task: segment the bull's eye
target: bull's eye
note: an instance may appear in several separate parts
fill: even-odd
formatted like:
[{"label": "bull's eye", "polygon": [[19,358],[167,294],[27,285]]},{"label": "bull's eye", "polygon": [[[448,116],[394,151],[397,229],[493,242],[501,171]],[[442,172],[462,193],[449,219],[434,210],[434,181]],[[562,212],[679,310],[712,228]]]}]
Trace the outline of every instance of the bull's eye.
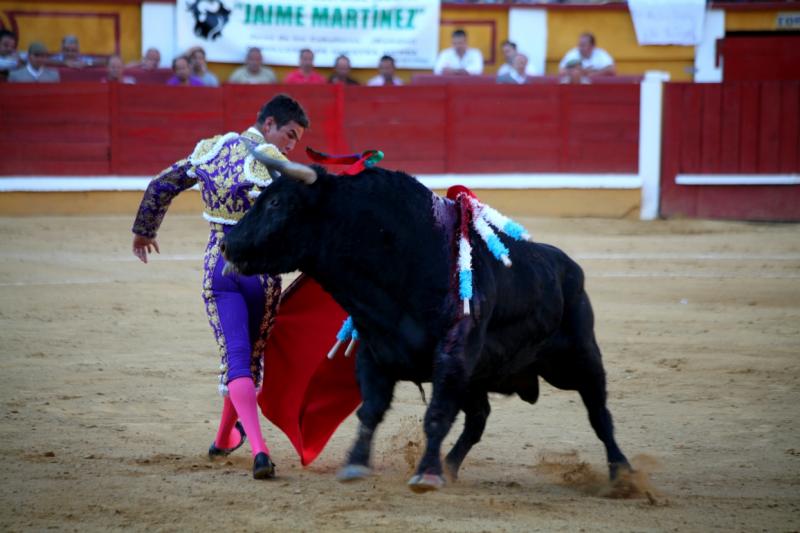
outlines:
[{"label": "bull's eye", "polygon": [[278,198],[273,198],[269,200],[268,205],[270,207],[278,207],[280,204],[280,202]]}]

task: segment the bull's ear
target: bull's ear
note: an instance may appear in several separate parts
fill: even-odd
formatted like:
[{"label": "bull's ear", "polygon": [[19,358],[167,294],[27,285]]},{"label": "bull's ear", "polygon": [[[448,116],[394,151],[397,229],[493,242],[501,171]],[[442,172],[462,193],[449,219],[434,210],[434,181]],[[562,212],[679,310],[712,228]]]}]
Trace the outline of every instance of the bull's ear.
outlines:
[{"label": "bull's ear", "polygon": [[317,179],[317,174],[312,168],[302,164],[274,159],[259,152],[252,147],[248,146],[248,149],[253,157],[258,161],[262,163],[271,171],[277,171],[286,176],[297,180],[309,185],[313,184]]}]

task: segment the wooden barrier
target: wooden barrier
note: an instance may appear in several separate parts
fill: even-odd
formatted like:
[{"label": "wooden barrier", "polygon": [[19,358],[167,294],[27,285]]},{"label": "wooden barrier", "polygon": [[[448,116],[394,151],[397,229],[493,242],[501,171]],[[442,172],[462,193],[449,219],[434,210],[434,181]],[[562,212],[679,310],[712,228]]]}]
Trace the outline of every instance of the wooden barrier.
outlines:
[{"label": "wooden barrier", "polygon": [[612,86],[495,86],[468,86],[458,87],[448,86],[449,136],[446,157],[448,171],[459,173],[506,172],[559,172],[588,173],[637,172],[638,158],[639,87],[634,85]]},{"label": "wooden barrier", "polygon": [[446,156],[448,141],[448,110],[447,106],[448,90],[444,86],[428,87],[361,87],[347,88],[344,92],[344,107],[347,111],[344,116],[343,130],[347,146],[357,150],[374,148],[382,150],[387,155],[383,163],[388,167],[401,169],[410,173],[447,173]]},{"label": "wooden barrier", "polygon": [[[507,173],[512,172],[637,173],[639,93],[637,85],[571,86],[547,85],[514,86],[492,85],[451,85],[379,88],[330,86],[225,85],[221,89],[80,83],[54,85],[0,85],[0,106],[7,118],[2,140],[7,156],[0,161],[0,175],[152,175],[189,153],[198,139],[226,131],[241,131],[254,123],[258,109],[279,91],[293,94],[307,110],[313,124],[292,156],[299,161],[308,162],[303,152],[305,145],[336,154],[376,148],[388,154],[384,164],[414,173]],[[35,138],[35,144],[20,146],[19,139]]]},{"label": "wooden barrier", "polygon": [[88,84],[9,84],[0,86],[0,114],[3,118],[3,126],[0,130],[0,175],[13,175],[49,174],[54,175],[104,175],[110,173],[110,97],[108,85]]},{"label": "wooden barrier", "polygon": [[[419,73],[412,75],[411,85],[492,85],[497,83],[497,76],[488,74],[478,75],[440,75],[429,73]],[[586,84],[622,84],[629,83],[638,84],[643,80],[643,76],[639,75],[618,75],[616,76],[600,76],[588,80],[584,80]],[[525,84],[560,84],[564,83],[563,76],[556,74],[549,75],[530,75],[526,76]]]},{"label": "wooden barrier", "polygon": [[386,165],[405,169],[413,173],[506,173],[517,172],[636,173],[638,150],[638,85],[597,88],[581,86],[438,86],[390,87],[377,91],[373,88],[346,88],[344,132],[350,147],[376,146],[387,153]]},{"label": "wooden barrier", "polygon": [[[780,82],[734,82],[719,84],[668,84],[665,91],[661,191],[661,215],[758,220],[800,220],[800,187],[792,177],[800,175],[800,81]],[[697,185],[680,185],[675,182],[683,175],[707,176],[708,180],[696,179]],[[752,183],[748,185],[734,185],[739,182]],[[774,185],[777,181],[788,185]]]},{"label": "wooden barrier", "polygon": [[274,96],[281,93],[290,94],[302,104],[311,121],[311,128],[305,133],[292,154],[292,159],[303,162],[310,162],[305,156],[305,146],[311,146],[319,150],[336,152],[346,150],[342,140],[342,102],[341,87],[332,85],[303,86],[293,85],[227,85],[223,85],[225,112],[225,131],[241,131],[254,124],[258,110]]},{"label": "wooden barrier", "polygon": [[112,113],[112,174],[152,174],[181,158],[188,157],[198,139],[222,132],[224,124],[223,109],[223,92],[212,88],[166,87],[126,85],[115,84],[111,89]]}]

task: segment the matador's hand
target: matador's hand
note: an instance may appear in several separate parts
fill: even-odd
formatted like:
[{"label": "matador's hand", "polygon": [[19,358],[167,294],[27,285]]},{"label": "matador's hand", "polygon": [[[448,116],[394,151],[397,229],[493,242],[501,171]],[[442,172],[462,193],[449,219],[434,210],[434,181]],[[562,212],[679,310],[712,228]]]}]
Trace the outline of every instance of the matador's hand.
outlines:
[{"label": "matador's hand", "polygon": [[151,238],[135,234],[133,240],[132,248],[133,254],[137,257],[144,263],[148,262],[147,254],[153,252],[160,253],[158,244],[155,238]]}]

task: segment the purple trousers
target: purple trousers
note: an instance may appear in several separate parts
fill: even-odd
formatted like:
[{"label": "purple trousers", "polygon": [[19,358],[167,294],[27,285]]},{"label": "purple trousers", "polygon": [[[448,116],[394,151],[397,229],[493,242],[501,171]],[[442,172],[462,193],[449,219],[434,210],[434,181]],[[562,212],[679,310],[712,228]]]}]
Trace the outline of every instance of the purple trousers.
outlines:
[{"label": "purple trousers", "polygon": [[212,223],[210,236],[204,259],[203,296],[209,321],[219,348],[220,362],[219,392],[226,396],[228,382],[241,377],[252,377],[256,387],[260,386],[262,375],[262,358],[266,339],[273,324],[281,291],[281,278],[266,275],[244,276],[238,274],[222,275],[225,262],[220,252],[219,243],[230,227]]}]

